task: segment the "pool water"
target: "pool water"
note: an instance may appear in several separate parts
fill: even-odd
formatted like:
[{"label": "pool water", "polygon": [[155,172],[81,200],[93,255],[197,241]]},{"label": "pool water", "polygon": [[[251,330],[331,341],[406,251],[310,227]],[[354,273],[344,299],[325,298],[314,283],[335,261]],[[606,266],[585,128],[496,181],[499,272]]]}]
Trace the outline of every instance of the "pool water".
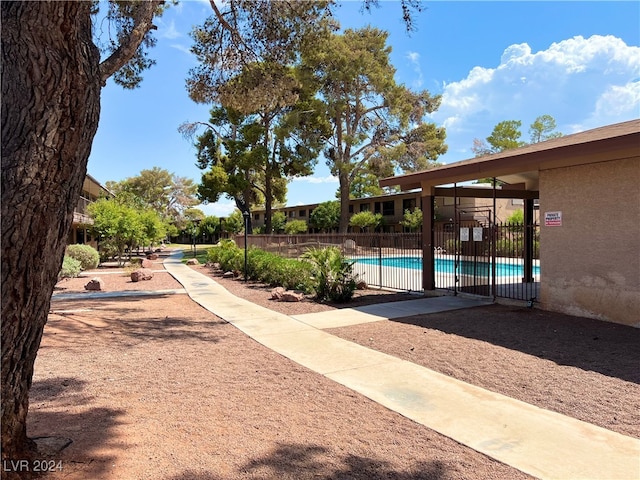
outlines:
[{"label": "pool water", "polygon": [[[422,269],[422,258],[418,257],[410,257],[405,257],[364,258],[356,259],[356,263],[374,265],[378,265],[380,261],[382,266],[416,269]],[[458,273],[467,275],[486,276],[491,275],[491,264],[488,262],[476,262],[461,260],[459,263]],[[523,265],[496,262],[496,276],[524,276],[524,269]],[[435,269],[436,273],[454,273],[455,263],[454,259],[435,258]],[[540,267],[534,265],[533,270],[534,275],[540,275]]]}]

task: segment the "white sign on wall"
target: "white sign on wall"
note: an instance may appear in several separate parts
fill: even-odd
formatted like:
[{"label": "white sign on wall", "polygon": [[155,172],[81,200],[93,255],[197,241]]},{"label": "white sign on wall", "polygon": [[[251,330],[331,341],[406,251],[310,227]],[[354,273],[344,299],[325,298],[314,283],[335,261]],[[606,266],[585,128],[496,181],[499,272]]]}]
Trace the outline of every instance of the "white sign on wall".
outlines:
[{"label": "white sign on wall", "polygon": [[469,241],[469,228],[467,227],[463,227],[461,228],[460,229],[460,240],[463,241]]},{"label": "white sign on wall", "polygon": [[473,230],[473,240],[476,241],[482,241],[483,239],[483,228],[481,227],[474,227]]},{"label": "white sign on wall", "polygon": [[556,211],[554,212],[545,212],[544,217],[544,225],[548,227],[558,226],[562,226],[562,211]]}]

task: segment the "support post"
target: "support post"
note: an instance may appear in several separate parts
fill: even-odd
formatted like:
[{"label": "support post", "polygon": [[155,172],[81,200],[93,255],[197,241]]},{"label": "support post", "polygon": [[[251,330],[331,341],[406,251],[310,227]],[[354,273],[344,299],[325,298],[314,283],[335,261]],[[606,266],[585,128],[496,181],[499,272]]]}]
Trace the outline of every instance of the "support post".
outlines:
[{"label": "support post", "polygon": [[244,225],[244,282],[246,283],[248,279],[247,276],[247,269],[248,247],[248,237],[249,215],[250,215],[248,211],[243,211]]},{"label": "support post", "polygon": [[524,270],[523,283],[530,283],[534,281],[533,272],[534,237],[535,231],[533,216],[534,210],[534,199],[524,199]]},{"label": "support post", "polygon": [[[433,187],[428,190],[428,195],[422,196],[423,219],[422,232],[423,264],[422,272],[423,288],[424,292],[435,290],[435,268],[434,245],[434,233],[435,199],[433,195]],[[423,193],[426,191],[423,187]]]}]

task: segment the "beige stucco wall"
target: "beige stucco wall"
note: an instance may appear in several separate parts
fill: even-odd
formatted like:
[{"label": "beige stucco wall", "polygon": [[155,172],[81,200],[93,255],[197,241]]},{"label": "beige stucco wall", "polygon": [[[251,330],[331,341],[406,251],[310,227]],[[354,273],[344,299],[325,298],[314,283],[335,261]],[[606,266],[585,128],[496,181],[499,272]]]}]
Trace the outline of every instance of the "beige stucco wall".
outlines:
[{"label": "beige stucco wall", "polygon": [[[590,317],[612,322],[640,327],[640,157],[631,159],[540,171],[541,271],[541,307],[574,315]],[[562,226],[545,226],[545,212],[562,211]]]}]

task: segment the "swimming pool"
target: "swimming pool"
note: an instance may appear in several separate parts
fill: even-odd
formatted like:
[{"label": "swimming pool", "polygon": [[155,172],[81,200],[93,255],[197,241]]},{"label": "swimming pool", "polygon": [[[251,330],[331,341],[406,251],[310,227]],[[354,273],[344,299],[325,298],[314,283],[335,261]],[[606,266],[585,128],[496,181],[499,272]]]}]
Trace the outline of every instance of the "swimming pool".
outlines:
[{"label": "swimming pool", "polygon": [[[355,259],[356,263],[371,265],[378,265],[381,260],[381,266],[390,267],[396,267],[414,269],[422,269],[422,257],[403,256],[401,257],[365,258]],[[475,262],[464,260],[459,261],[458,273],[467,275],[486,276],[491,275],[491,264],[488,262]],[[496,262],[496,276],[524,276],[524,265]],[[455,259],[435,258],[435,269],[436,273],[448,273],[453,274],[455,267]],[[540,275],[540,267],[534,264],[533,271],[534,275]]]}]

